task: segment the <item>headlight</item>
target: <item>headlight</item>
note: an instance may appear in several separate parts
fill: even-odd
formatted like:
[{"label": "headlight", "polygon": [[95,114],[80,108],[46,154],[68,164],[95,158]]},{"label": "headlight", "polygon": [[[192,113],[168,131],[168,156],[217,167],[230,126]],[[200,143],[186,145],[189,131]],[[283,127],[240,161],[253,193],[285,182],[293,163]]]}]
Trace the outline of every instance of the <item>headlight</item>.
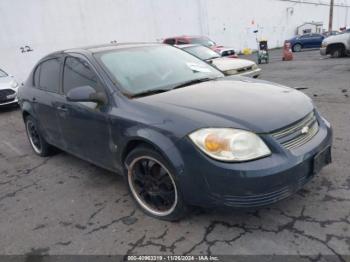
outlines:
[{"label": "headlight", "polygon": [[260,158],[271,154],[270,150],[259,136],[251,132],[243,130],[227,128],[209,128],[205,129],[201,129],[194,132],[189,135],[190,139],[207,155],[215,159],[223,161],[245,161]]},{"label": "headlight", "polygon": [[14,80],[13,79],[10,83],[11,88],[17,88],[18,87],[18,83]]},{"label": "headlight", "polygon": [[254,70],[258,69],[257,63],[256,65],[255,63],[252,67],[252,70]]},{"label": "headlight", "polygon": [[237,70],[231,69],[233,70],[228,70],[224,72],[226,75],[235,75],[239,72]]}]

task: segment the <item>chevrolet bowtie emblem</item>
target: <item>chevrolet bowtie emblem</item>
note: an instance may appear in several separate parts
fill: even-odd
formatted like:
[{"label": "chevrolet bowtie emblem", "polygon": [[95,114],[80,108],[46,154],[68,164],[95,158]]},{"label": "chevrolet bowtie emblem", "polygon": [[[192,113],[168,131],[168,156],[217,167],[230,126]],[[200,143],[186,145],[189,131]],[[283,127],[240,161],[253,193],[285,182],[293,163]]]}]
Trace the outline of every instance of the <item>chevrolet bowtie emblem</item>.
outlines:
[{"label": "chevrolet bowtie emblem", "polygon": [[309,131],[309,127],[308,126],[304,126],[301,131],[302,134],[307,134]]}]

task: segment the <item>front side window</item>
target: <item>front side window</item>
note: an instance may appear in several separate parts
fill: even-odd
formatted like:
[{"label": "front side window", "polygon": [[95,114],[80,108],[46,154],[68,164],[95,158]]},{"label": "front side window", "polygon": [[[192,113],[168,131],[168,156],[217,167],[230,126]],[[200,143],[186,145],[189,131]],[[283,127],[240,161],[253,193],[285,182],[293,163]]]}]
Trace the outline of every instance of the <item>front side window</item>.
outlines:
[{"label": "front side window", "polygon": [[305,34],[300,37],[301,38],[309,38],[310,36],[310,34]]},{"label": "front side window", "polygon": [[0,69],[0,77],[7,77],[8,75],[6,72]]},{"label": "front side window", "polygon": [[195,44],[199,44],[207,47],[211,47],[216,45],[214,41],[213,41],[208,38],[204,37],[199,37],[201,38],[195,38],[191,39],[191,43]]},{"label": "front side window", "polygon": [[222,73],[206,63],[182,50],[177,48],[165,45],[152,45],[132,48],[123,48],[95,54],[96,58],[100,63],[109,73],[115,82],[119,83],[121,89],[128,95],[134,95],[156,89],[168,90],[181,83],[198,79],[223,77]]},{"label": "front side window", "polygon": [[185,51],[203,60],[207,60],[214,59],[220,57],[220,55],[211,49],[204,46],[193,46],[185,48],[184,49]]},{"label": "front side window", "polygon": [[39,88],[50,92],[58,93],[59,91],[59,83],[60,67],[60,63],[59,59],[55,58],[54,58],[41,63],[40,67]]},{"label": "front side window", "polygon": [[63,76],[63,90],[66,95],[71,89],[76,87],[89,86],[93,88],[98,92],[102,92],[103,90],[102,86],[98,80],[98,78],[94,71],[92,70],[87,62],[81,59],[74,57],[67,57],[65,61]]}]

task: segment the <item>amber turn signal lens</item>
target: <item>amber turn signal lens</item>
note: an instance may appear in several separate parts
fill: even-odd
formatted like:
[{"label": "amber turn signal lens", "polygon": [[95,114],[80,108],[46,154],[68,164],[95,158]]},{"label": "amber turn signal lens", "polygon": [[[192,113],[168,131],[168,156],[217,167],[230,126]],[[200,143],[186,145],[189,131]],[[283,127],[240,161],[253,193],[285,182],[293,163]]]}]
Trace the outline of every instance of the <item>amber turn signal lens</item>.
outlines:
[{"label": "amber turn signal lens", "polygon": [[209,134],[205,139],[204,144],[205,148],[210,152],[217,152],[222,150],[226,150],[224,149],[227,148],[225,140],[219,137],[215,134]]}]

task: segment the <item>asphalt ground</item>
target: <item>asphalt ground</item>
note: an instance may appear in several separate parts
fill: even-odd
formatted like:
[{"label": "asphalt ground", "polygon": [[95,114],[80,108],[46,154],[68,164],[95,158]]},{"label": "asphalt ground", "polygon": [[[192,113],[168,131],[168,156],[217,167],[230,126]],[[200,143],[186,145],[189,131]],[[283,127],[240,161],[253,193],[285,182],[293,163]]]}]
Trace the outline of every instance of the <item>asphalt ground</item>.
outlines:
[{"label": "asphalt ground", "polygon": [[349,174],[350,160],[350,58],[333,59],[329,58],[322,58],[317,50],[294,54],[294,61],[282,62],[281,50],[270,51],[270,64],[262,65],[262,79],[297,88],[312,97],[318,110],[332,123],[334,130],[333,163],[322,170],[316,177],[294,196],[270,206],[251,210],[197,210],[181,221],[173,223],[156,220],[147,216],[137,208],[128,193],[122,178],[63,152],[49,158],[40,158],[33,153],[25,134],[24,126],[19,108],[1,108],[0,113],[0,255],[23,254],[62,254],[67,255],[86,254],[90,255],[139,254],[180,254],[290,255],[309,261],[329,261],[326,255],[331,255],[333,261],[346,261],[350,252],[350,178]]}]

